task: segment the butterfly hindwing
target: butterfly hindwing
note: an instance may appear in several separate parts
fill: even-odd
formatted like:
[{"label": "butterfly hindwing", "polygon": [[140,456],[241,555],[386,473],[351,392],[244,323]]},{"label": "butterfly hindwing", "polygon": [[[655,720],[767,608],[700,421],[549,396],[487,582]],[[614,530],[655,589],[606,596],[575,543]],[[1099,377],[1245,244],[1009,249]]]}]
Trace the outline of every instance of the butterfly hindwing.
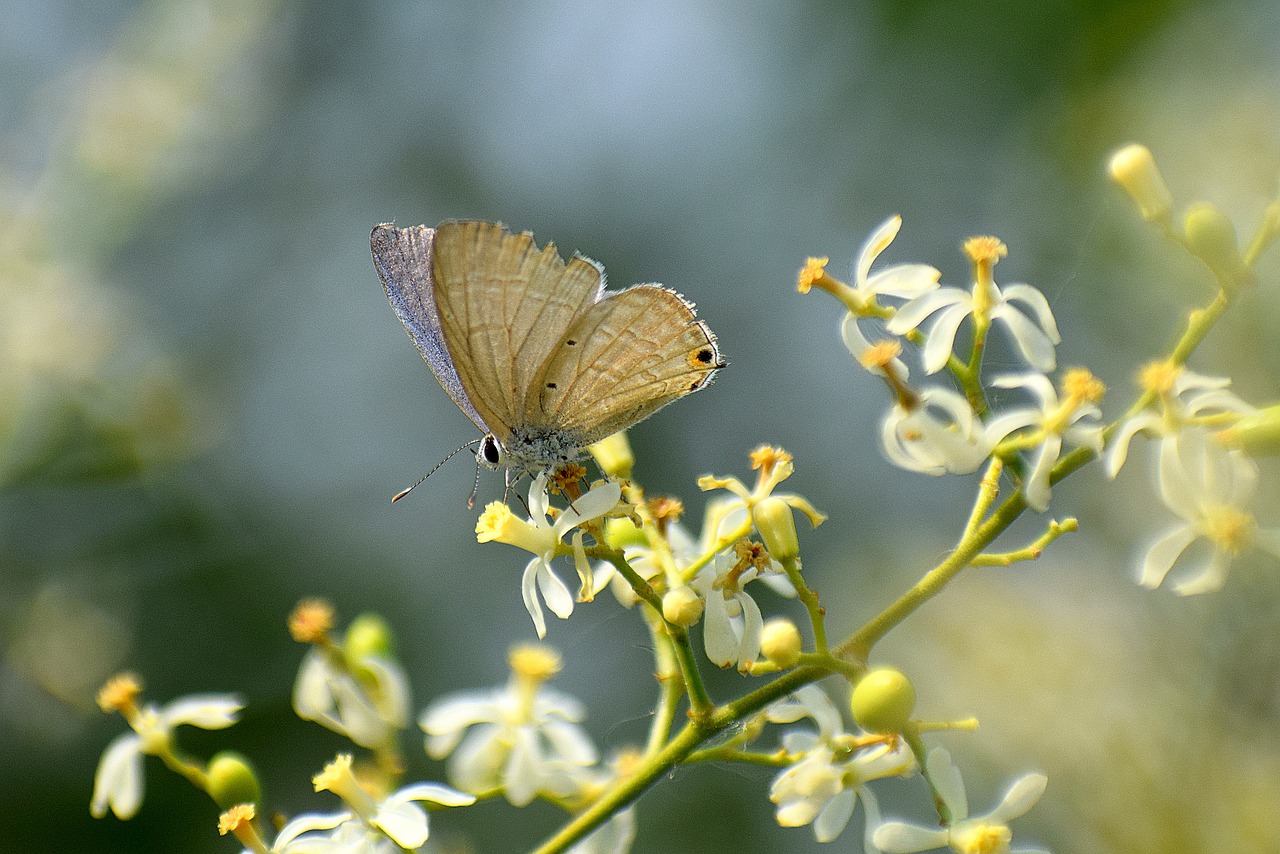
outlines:
[{"label": "butterfly hindwing", "polygon": [[547,361],[526,401],[526,421],[559,429],[588,445],[632,425],[669,403],[706,385],[723,362],[712,332],[696,318],[692,305],[674,292],[656,285],[641,285],[608,295],[578,316]]}]

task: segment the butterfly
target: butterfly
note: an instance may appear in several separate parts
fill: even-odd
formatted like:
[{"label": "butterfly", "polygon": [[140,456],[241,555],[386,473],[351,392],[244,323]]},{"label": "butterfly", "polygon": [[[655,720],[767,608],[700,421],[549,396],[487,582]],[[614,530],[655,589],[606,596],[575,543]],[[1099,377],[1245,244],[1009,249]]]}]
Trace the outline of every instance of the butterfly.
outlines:
[{"label": "butterfly", "polygon": [[428,365],[459,408],[484,432],[476,457],[488,466],[533,474],[582,458],[588,446],[641,421],[674,400],[706,387],[725,364],[712,331],[696,317],[693,305],[673,291],[655,284],[636,285],[618,292],[606,292],[603,266],[577,253],[566,264],[552,243],[539,250],[530,233],[512,233],[501,225],[482,221],[449,221],[435,228],[376,225],[371,234],[372,256],[389,301]]}]

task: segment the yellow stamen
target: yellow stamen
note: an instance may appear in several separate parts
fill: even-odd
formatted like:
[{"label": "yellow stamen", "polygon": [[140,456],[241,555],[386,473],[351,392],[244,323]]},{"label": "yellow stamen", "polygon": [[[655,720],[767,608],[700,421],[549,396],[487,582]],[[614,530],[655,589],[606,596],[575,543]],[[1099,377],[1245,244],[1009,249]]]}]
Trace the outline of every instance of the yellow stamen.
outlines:
[{"label": "yellow stamen", "polygon": [[1163,397],[1167,397],[1171,394],[1177,379],[1183,373],[1183,367],[1169,360],[1162,360],[1149,363],[1142,368],[1139,374],[1139,384],[1142,388],[1155,392]]},{"label": "yellow stamen", "polygon": [[537,644],[522,644],[513,647],[509,652],[508,663],[513,673],[519,678],[540,683],[547,681],[559,673],[562,667],[562,660],[558,653],[549,646]]},{"label": "yellow stamen", "polygon": [[825,270],[825,266],[830,260],[826,257],[809,257],[798,275],[798,291],[803,294],[809,292],[813,286],[823,287],[828,277]]},{"label": "yellow stamen", "polygon": [[142,683],[135,674],[127,673],[118,674],[107,681],[97,694],[97,704],[104,713],[119,712],[129,718],[138,712],[137,701],[142,691]]},{"label": "yellow stamen", "polygon": [[890,339],[875,343],[858,358],[860,362],[866,369],[874,369],[887,370],[889,365],[902,353],[901,343],[895,339]]},{"label": "yellow stamen", "polygon": [[1063,391],[1069,399],[1078,403],[1099,403],[1105,394],[1106,385],[1085,368],[1072,368],[1065,372],[1062,382]]},{"label": "yellow stamen", "polygon": [[1253,544],[1257,527],[1254,516],[1246,511],[1230,505],[1222,505],[1205,509],[1204,530],[1217,549],[1236,557],[1245,551]]},{"label": "yellow stamen", "polygon": [[288,628],[291,636],[296,642],[313,644],[323,642],[334,625],[334,612],[332,606],[325,600],[317,598],[303,600],[297,604],[288,618]]},{"label": "yellow stamen", "polygon": [[243,826],[252,822],[256,814],[254,805],[250,803],[234,805],[219,817],[218,829],[220,836],[229,833],[237,833]]},{"label": "yellow stamen", "polygon": [[964,854],[1007,854],[1012,838],[1012,834],[1009,828],[1002,824],[992,824],[978,823],[971,827],[964,828],[953,833],[950,843],[955,850]]}]

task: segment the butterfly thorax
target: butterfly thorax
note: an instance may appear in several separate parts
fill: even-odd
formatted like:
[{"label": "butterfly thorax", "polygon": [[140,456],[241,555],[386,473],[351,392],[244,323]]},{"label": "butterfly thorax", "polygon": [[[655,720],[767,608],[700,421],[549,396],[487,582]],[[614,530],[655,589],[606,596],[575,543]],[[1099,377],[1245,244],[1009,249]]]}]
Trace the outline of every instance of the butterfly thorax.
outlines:
[{"label": "butterfly thorax", "polygon": [[579,435],[544,425],[528,425],[514,428],[511,434],[501,446],[502,457],[500,465],[532,472],[540,472],[555,468],[583,457],[585,443]]}]

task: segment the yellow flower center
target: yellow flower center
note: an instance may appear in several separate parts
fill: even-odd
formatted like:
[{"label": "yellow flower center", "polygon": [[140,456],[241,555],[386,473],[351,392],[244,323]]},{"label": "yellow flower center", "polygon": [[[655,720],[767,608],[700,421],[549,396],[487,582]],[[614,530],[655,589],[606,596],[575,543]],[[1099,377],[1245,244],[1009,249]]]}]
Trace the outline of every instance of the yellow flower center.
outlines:
[{"label": "yellow flower center", "polygon": [[513,647],[509,652],[508,663],[512,671],[517,677],[541,683],[550,679],[560,672],[562,665],[561,656],[549,646],[538,644],[522,644]]},{"label": "yellow flower center", "polygon": [[550,527],[539,527],[515,516],[505,504],[496,501],[488,504],[478,520],[475,530],[479,543],[495,541],[519,547],[534,554],[541,555],[556,549],[558,541]]},{"label": "yellow flower center", "polygon": [[1000,259],[1007,256],[1008,252],[1007,246],[999,239],[993,236],[977,236],[967,239],[963,245],[963,250],[966,256],[976,265],[984,265],[989,268],[994,266]]},{"label": "yellow flower center", "polygon": [[220,836],[235,832],[255,818],[255,807],[250,802],[233,806],[221,815],[219,819],[218,829]]},{"label": "yellow flower center", "polygon": [[334,614],[332,606],[326,601],[321,599],[306,599],[297,604],[288,619],[288,627],[292,638],[299,643],[317,643],[323,641],[334,624]]},{"label": "yellow flower center", "polygon": [[954,850],[963,854],[1007,854],[1012,838],[1012,834],[1008,827],[1002,824],[988,824],[977,822],[970,826],[960,828],[953,832],[950,844]]},{"label": "yellow flower center", "polygon": [[1139,383],[1142,388],[1155,392],[1162,397],[1168,397],[1171,393],[1177,379],[1183,371],[1183,367],[1167,360],[1151,362],[1143,367],[1139,374]]},{"label": "yellow flower center", "polygon": [[1106,390],[1105,384],[1099,380],[1088,370],[1084,368],[1073,368],[1066,371],[1062,383],[1063,390],[1068,397],[1078,403],[1098,403],[1102,400]]},{"label": "yellow flower center", "polygon": [[137,700],[142,690],[142,683],[134,673],[125,673],[118,674],[107,681],[97,694],[97,702],[102,711],[108,713],[119,711],[127,715],[137,711]]},{"label": "yellow flower center", "polygon": [[1256,529],[1256,523],[1253,515],[1239,508],[1229,505],[1222,505],[1205,509],[1204,528],[1206,536],[1213,542],[1216,548],[1233,556],[1238,556],[1252,545]]},{"label": "yellow flower center", "polygon": [[825,266],[830,260],[826,257],[809,257],[798,275],[798,291],[803,294],[809,292],[814,285],[820,285],[826,277]]},{"label": "yellow flower center", "polygon": [[878,342],[870,347],[860,356],[859,361],[865,368],[872,369],[876,368],[884,370],[901,354],[902,348],[900,341],[891,339]]}]

